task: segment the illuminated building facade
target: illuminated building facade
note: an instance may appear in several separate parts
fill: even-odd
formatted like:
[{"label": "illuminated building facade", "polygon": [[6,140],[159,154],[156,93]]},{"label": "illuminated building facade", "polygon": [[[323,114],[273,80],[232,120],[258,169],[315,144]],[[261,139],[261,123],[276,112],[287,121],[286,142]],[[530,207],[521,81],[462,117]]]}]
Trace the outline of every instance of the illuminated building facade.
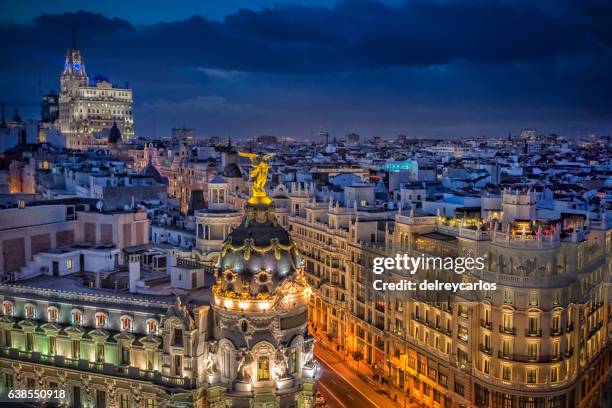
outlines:
[{"label": "illuminated building facade", "polygon": [[103,79],[92,79],[87,74],[81,51],[74,47],[67,51],[65,66],[60,79],[61,85],[59,99],[59,114],[58,125],[61,132],[66,138],[66,144],[68,148],[82,149],[106,143],[106,138],[97,138],[96,135],[111,129],[115,122],[124,140],[130,140],[134,135],[134,123],[132,109],[133,102],[131,89],[118,87]]},{"label": "illuminated building facade", "polygon": [[[599,406],[603,384],[608,377],[612,356],[609,338],[610,312],[608,285],[612,252],[612,231],[605,218],[590,221],[575,215],[553,222],[535,219],[534,193],[503,191],[498,211],[486,211],[487,216],[473,219],[417,215],[413,211],[370,211],[366,208],[347,208],[310,201],[302,211],[296,210],[289,219],[291,230],[303,256],[306,276],[313,289],[308,317],[330,347],[350,355],[358,349],[375,372],[390,379],[399,392],[434,407],[562,407],[566,408]],[[401,299],[372,290],[373,275],[371,268],[373,257],[394,257],[398,253],[447,257],[469,256],[486,258],[484,271],[459,274],[437,271],[427,276],[404,275],[400,272],[389,274],[391,280],[428,278],[432,280],[473,282],[480,280],[497,283],[496,291],[460,293],[449,296],[439,292],[410,293]]]},{"label": "illuminated building facade", "polygon": [[[304,278],[300,255],[290,235],[276,220],[274,205],[263,189],[267,171],[265,158],[253,157],[258,161],[253,183],[260,187],[250,198],[241,223],[223,240],[215,269],[216,280],[211,287],[205,283],[213,277],[203,264],[180,256],[175,248],[168,251],[141,245],[120,250],[113,246],[92,249],[104,254],[95,273],[91,271],[92,255],[85,250],[83,258],[73,258],[70,251],[61,247],[49,252],[45,259],[61,259],[57,268],[32,267],[28,277],[0,285],[0,386],[6,389],[59,389],[67,391],[61,404],[73,407],[116,407],[145,408],[170,407],[309,408],[313,406],[316,365],[313,358],[314,340],[307,332],[307,309],[311,291]],[[210,194],[216,197],[209,209],[225,212],[224,183],[214,180]],[[124,259],[112,269],[112,260],[121,252]]]}]

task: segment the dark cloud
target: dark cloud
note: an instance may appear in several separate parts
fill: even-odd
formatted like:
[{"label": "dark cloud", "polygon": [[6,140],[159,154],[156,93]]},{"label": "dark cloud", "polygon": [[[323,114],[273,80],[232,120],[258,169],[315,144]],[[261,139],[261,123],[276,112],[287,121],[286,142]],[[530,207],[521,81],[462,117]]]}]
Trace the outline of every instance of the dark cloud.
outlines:
[{"label": "dark cloud", "polygon": [[[262,127],[273,131],[274,123],[263,124],[262,120],[274,120],[275,109],[282,109],[286,132],[305,127],[308,119],[300,119],[300,111],[287,111],[291,105],[302,110],[304,118],[326,122],[348,131],[350,113],[359,112],[385,118],[385,122],[369,125],[400,132],[402,126],[418,126],[422,129],[447,120],[445,128],[471,117],[471,127],[477,127],[477,118],[466,110],[497,111],[496,115],[478,116],[483,123],[502,126],[530,115],[524,113],[546,110],[538,123],[562,124],[564,120],[609,126],[610,58],[612,8],[608,2],[588,1],[552,2],[546,7],[525,1],[486,1],[468,0],[446,1],[416,0],[397,7],[373,1],[343,1],[331,7],[312,7],[288,4],[256,11],[241,9],[219,21],[194,16],[185,20],[144,25],[89,12],[43,14],[26,23],[0,25],[3,63],[0,69],[0,88],[10,99],[33,98],[38,77],[46,84],[56,84],[64,54],[71,41],[71,26],[77,25],[79,47],[83,48],[89,73],[102,71],[118,81],[129,80],[136,92],[137,113],[146,118],[172,111],[188,123],[186,100],[213,115],[216,109],[228,120],[246,118],[256,134]],[[336,122],[327,112],[336,112],[343,122]],[[419,115],[405,113],[418,106]],[[402,125],[402,119],[410,116],[411,123]],[[436,108],[444,117],[435,117]]]}]

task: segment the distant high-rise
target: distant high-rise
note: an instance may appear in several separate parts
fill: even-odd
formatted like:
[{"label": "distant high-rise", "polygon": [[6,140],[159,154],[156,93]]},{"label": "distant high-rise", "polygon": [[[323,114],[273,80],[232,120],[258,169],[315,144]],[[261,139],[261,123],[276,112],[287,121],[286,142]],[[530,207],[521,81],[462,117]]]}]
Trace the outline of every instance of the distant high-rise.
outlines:
[{"label": "distant high-rise", "polygon": [[88,77],[81,51],[74,46],[67,51],[65,67],[61,77],[61,89],[59,97],[59,129],[66,137],[66,147],[83,149],[93,145],[103,144],[108,137],[96,138],[95,136],[112,128],[113,122],[117,124],[124,140],[128,140],[134,136],[132,108],[132,91],[127,87],[117,87],[104,78],[97,77],[92,80]]},{"label": "distant high-rise", "polygon": [[54,91],[52,91],[47,94],[42,96],[41,103],[41,122],[55,122],[59,117],[59,95]]}]

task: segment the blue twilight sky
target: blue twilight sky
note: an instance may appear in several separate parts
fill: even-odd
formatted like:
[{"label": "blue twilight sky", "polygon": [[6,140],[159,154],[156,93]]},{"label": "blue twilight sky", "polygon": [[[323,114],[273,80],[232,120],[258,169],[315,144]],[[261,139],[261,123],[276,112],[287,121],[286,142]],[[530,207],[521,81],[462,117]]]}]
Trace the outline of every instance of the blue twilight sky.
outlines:
[{"label": "blue twilight sky", "polygon": [[503,136],[527,127],[573,136],[612,132],[612,2],[600,0],[407,0],[307,0],[143,1],[0,1],[0,102],[19,103],[24,116],[37,116],[35,104],[41,92],[59,88],[59,76],[71,38],[71,28],[75,24],[88,73],[105,75],[118,85],[128,82],[134,91],[137,134],[162,136],[173,126],[194,127],[199,135],[245,137],[269,134],[307,138],[322,128],[339,137],[350,132],[388,137],[400,134],[427,137]]}]

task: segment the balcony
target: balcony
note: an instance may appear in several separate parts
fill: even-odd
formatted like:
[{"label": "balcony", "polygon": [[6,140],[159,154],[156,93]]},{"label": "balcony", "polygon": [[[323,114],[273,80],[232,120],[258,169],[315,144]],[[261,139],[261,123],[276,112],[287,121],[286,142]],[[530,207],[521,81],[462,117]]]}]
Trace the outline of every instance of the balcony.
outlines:
[{"label": "balcony", "polygon": [[481,319],[480,322],[481,327],[486,328],[490,330],[492,330],[492,323],[491,321],[487,321],[483,319]]},{"label": "balcony", "polygon": [[479,347],[480,351],[489,355],[492,355],[492,350],[490,346],[485,346],[487,345],[480,344]]},{"label": "balcony", "polygon": [[504,353],[501,349],[498,353],[498,358],[511,361],[527,363],[546,363],[560,360],[559,355],[526,355],[514,353]]},{"label": "balcony", "polygon": [[151,381],[160,385],[171,386],[183,388],[193,388],[197,385],[189,377],[176,377],[163,375],[157,371],[142,370],[137,367],[120,367],[110,363],[91,362],[86,360],[79,360],[67,358],[59,355],[52,356],[42,354],[38,352],[26,352],[11,348],[0,348],[0,357],[19,361],[23,361],[35,364],[41,364],[56,367],[62,367],[76,369],[84,371],[120,377],[125,377],[136,380],[145,381]]},{"label": "balcony", "polygon": [[560,336],[564,334],[564,329],[561,327],[557,327],[555,328],[551,328],[550,331],[550,335],[551,337],[556,336]]},{"label": "balcony", "polygon": [[540,329],[526,329],[525,334],[526,337],[541,337],[542,335],[542,330]]},{"label": "balcony", "polygon": [[499,332],[504,334],[515,335],[515,328],[513,327],[509,327],[501,325],[499,327]]}]

